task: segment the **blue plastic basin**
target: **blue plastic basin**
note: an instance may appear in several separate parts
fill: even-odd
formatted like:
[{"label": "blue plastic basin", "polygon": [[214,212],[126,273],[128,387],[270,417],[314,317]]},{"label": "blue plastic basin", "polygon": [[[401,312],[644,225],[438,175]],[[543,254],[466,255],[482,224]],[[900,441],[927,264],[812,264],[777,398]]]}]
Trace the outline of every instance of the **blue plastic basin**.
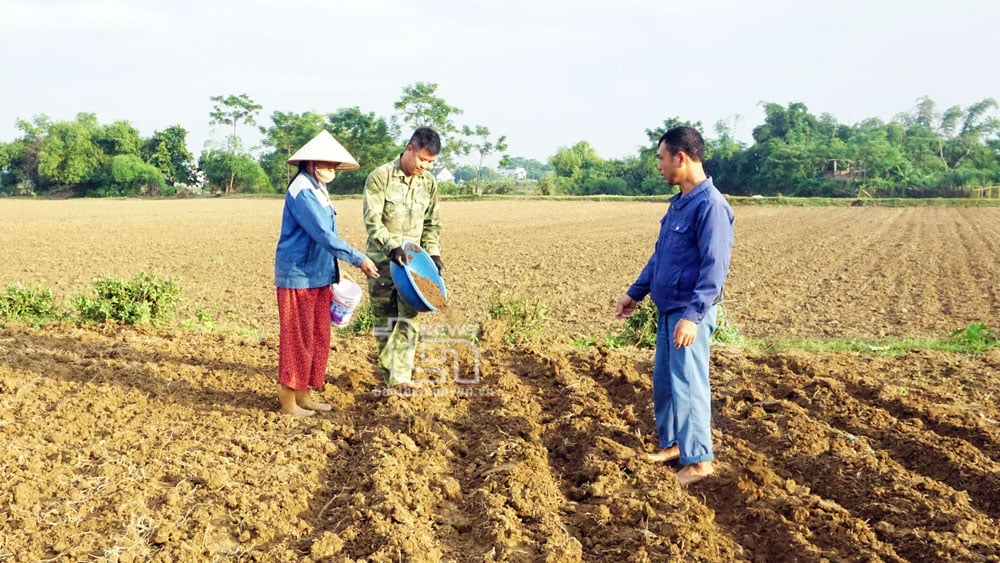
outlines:
[{"label": "blue plastic basin", "polygon": [[391,277],[399,293],[407,304],[416,310],[423,312],[439,310],[431,304],[419,290],[413,278],[414,273],[435,283],[439,288],[442,296],[447,300],[447,290],[434,262],[426,252],[418,245],[408,241],[402,246],[409,259],[409,263],[405,266],[400,266],[394,262],[390,262]]}]

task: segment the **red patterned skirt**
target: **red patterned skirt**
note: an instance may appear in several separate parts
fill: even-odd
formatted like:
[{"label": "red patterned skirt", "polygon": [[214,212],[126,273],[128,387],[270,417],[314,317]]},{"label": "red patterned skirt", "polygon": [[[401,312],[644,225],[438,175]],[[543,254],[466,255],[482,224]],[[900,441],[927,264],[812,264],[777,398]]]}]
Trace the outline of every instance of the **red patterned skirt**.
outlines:
[{"label": "red patterned skirt", "polygon": [[278,382],[293,390],[304,390],[308,388],[322,389],[325,381],[326,368],[330,349],[331,327],[330,306],[333,297],[330,285],[318,288],[301,289],[277,288],[277,297],[279,316],[279,347]]}]

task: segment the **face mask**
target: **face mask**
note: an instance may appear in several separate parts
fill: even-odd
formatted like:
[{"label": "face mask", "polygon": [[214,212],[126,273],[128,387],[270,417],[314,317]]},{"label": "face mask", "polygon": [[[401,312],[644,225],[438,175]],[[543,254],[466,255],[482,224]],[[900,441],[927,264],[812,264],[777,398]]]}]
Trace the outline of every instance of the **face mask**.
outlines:
[{"label": "face mask", "polygon": [[331,182],[335,177],[335,169],[324,169],[316,168],[315,173],[316,179],[320,182],[325,184]]}]

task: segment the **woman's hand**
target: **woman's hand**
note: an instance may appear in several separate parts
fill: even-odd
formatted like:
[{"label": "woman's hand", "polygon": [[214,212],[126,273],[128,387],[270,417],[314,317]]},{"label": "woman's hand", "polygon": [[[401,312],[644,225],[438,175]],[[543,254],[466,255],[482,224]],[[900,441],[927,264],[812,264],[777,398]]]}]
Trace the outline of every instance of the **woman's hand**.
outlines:
[{"label": "woman's hand", "polygon": [[364,274],[369,278],[374,279],[380,277],[376,264],[369,257],[365,257],[362,263],[359,267]]}]

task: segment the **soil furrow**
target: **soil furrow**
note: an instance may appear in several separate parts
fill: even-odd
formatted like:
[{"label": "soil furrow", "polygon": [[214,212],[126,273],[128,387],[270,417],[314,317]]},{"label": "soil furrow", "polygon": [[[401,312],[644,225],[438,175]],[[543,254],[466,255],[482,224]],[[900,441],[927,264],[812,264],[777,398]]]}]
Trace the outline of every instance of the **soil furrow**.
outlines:
[{"label": "soil furrow", "polygon": [[[969,495],[926,477],[912,473],[878,446],[887,445],[860,434],[860,430],[874,422],[887,427],[891,422],[874,420],[871,411],[848,429],[839,427],[842,418],[836,419],[825,409],[848,401],[839,391],[844,385],[832,377],[810,377],[808,371],[794,370],[778,357],[771,379],[779,382],[766,390],[754,385],[734,389],[733,398],[722,410],[721,429],[750,443],[771,459],[777,473],[804,484],[817,493],[842,505],[857,517],[872,522],[882,539],[892,544],[899,555],[909,560],[927,560],[926,549],[933,546],[933,553],[948,553],[960,557],[996,556],[995,535],[990,519],[972,508]],[[912,520],[914,514],[928,514],[932,517],[917,523]],[[920,539],[915,542],[916,529],[930,529],[932,534],[919,533]]]},{"label": "soil furrow", "polygon": [[772,470],[767,457],[753,449],[750,444],[734,436],[722,434],[720,441],[721,464],[731,468],[700,487],[706,504],[716,512],[717,523],[728,530],[746,550],[747,560],[762,561],[786,560],[792,552],[796,560],[878,561],[903,561],[888,544],[878,539],[867,523],[836,503],[815,494],[793,479],[782,477]]}]

